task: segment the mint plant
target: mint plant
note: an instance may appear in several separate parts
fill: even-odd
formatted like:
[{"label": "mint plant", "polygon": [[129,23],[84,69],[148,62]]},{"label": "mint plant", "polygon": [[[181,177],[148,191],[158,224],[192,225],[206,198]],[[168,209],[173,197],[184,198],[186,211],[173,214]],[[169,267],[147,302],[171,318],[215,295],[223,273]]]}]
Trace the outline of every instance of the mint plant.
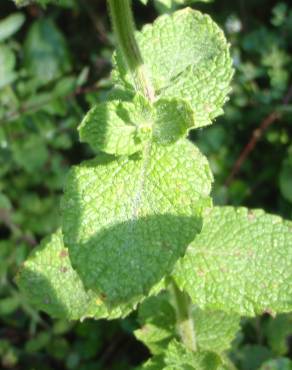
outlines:
[{"label": "mint plant", "polygon": [[97,104],[87,113],[79,127],[80,140],[90,145],[97,154],[95,158],[72,168],[67,178],[61,207],[62,227],[54,234],[43,240],[26,261],[17,278],[19,287],[34,305],[54,317],[76,320],[124,317],[138,307],[138,318],[142,328],[135,332],[136,337],[148,346],[153,356],[142,368],[149,369],[235,369],[225,353],[238,332],[241,317],[266,313],[274,315],[291,311],[292,277],[292,223],[259,210],[228,207],[213,207],[210,195],[213,178],[207,159],[187,138],[189,131],[209,125],[223,112],[222,108],[228,97],[233,70],[228,44],[223,33],[209,16],[188,8],[160,17],[151,25],[146,25],[141,32],[135,32],[129,0],[108,0],[109,8],[117,43],[117,50],[113,57],[114,68],[112,75],[114,86],[106,102]]}]

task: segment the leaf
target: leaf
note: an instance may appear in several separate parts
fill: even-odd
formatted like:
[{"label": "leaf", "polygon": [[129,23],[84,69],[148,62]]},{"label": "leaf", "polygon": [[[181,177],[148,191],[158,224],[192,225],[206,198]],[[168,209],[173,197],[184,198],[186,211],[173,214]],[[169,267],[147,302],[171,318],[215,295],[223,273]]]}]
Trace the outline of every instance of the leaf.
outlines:
[{"label": "leaf", "polygon": [[97,318],[114,318],[126,316],[130,312],[133,307],[122,306],[110,312],[103,303],[101,297],[89,290],[85,290],[81,281],[77,273],[72,268],[68,255],[68,250],[64,247],[61,229],[54,234],[44,239],[39,246],[35,248],[20,270],[16,279],[18,286],[31,303],[38,309],[44,311],[53,317],[64,318],[71,320],[83,319],[87,317]]},{"label": "leaf", "polygon": [[16,63],[16,59],[14,54],[12,50],[7,46],[3,44],[0,44],[0,88],[1,88],[13,82],[16,77],[16,73],[14,72],[14,68]]},{"label": "leaf", "polygon": [[20,13],[14,13],[9,16],[5,18],[0,21],[0,42],[1,42],[9,38],[21,28],[25,20],[25,18],[24,14]]},{"label": "leaf", "polygon": [[235,338],[236,334],[240,329],[240,319],[239,315],[235,314],[227,314],[222,311],[202,310],[194,306],[193,312],[193,316],[196,334],[196,338],[200,349],[207,350],[215,352],[220,353],[230,348],[232,342]]},{"label": "leaf", "polygon": [[192,110],[186,102],[175,99],[163,99],[159,100],[152,105],[141,95],[136,95],[132,101],[128,101],[114,100],[98,104],[88,112],[79,127],[80,138],[81,142],[88,142],[94,150],[117,155],[130,155],[141,150],[145,141],[152,141],[162,144],[170,144],[187,135],[189,129],[194,126],[194,119]]},{"label": "leaf", "polygon": [[179,7],[181,6],[185,6],[200,2],[203,2],[208,3],[214,1],[212,0],[154,0],[154,4],[157,9],[160,13],[167,13],[171,12],[175,10]]},{"label": "leaf", "polygon": [[291,203],[292,203],[292,150],[290,154],[289,152],[288,155],[284,160],[282,164],[281,169],[279,176],[279,184],[281,192],[284,198]]},{"label": "leaf", "polygon": [[151,134],[153,117],[153,113],[151,105],[142,96],[136,96],[132,102],[118,100],[114,100],[98,104],[88,112],[79,127],[80,138],[81,142],[86,142],[90,144],[92,148],[98,151],[103,151],[109,154],[124,155],[130,155],[142,149],[143,133],[146,139]]},{"label": "leaf", "polygon": [[280,217],[267,214],[261,210],[248,210],[244,208],[222,207],[216,207],[206,216],[201,234],[192,242],[188,249],[186,256],[178,263],[175,275],[178,285],[189,293],[193,301],[202,308],[218,309],[250,316],[266,312],[272,313],[279,312],[286,312],[291,310],[292,304],[291,296],[292,292],[292,226],[291,222],[284,222]]},{"label": "leaf", "polygon": [[153,127],[153,140],[160,144],[168,144],[175,143],[179,139],[187,136],[189,129],[196,127],[196,123],[194,115],[190,105],[185,101],[173,98],[174,99],[167,99],[163,98],[158,100],[154,103],[155,113],[155,121]]},{"label": "leaf", "polygon": [[70,71],[71,67],[70,57],[66,41],[65,39],[51,19],[41,19],[33,23],[29,30],[24,43],[24,63],[27,70],[29,71],[30,75],[34,77],[40,81],[40,83],[47,83],[61,76]]},{"label": "leaf", "polygon": [[[135,336],[149,347],[152,354],[161,354],[166,348],[170,341],[177,337],[176,328],[176,319],[174,309],[170,302],[168,294],[164,292],[157,296],[148,298],[140,305],[138,313],[138,318],[142,328],[135,331]],[[232,342],[240,328],[240,319],[239,315],[233,314],[226,314],[225,312],[208,310],[204,311],[194,306],[192,310],[192,313],[196,335],[196,339],[199,350],[209,351],[213,351],[217,353],[221,353],[230,348]]]},{"label": "leaf", "polygon": [[164,368],[166,370],[183,369],[181,370],[214,370],[218,368],[221,364],[221,360],[219,356],[214,353],[205,351],[201,351],[193,352],[187,349],[183,344],[178,342],[174,340],[169,345],[165,355],[164,361],[166,365]]},{"label": "leaf", "polygon": [[264,363],[259,369],[260,370],[292,370],[292,362],[290,359],[286,358],[280,358],[276,359],[270,360]]},{"label": "leaf", "polygon": [[196,147],[186,140],[182,140],[173,145],[165,146],[147,145],[140,156],[114,158],[109,156],[100,156],[72,169],[68,177],[62,206],[63,212],[63,230],[73,267],[78,271],[85,286],[105,295],[109,304],[116,304],[147,293],[151,287],[171,271],[176,260],[183,255],[187,246],[201,228],[201,217],[202,209],[210,205],[209,195],[212,178],[208,163]]},{"label": "leaf", "polygon": [[144,364],[140,367],[136,368],[136,370],[144,369],[151,370],[216,370],[220,368],[222,362],[220,357],[216,354],[211,352],[203,351],[199,351],[193,352],[189,350],[181,343],[175,340],[173,340],[168,346],[163,356],[155,356],[149,360]]},{"label": "leaf", "polygon": [[[204,126],[210,124],[212,120],[223,112],[222,107],[225,102],[230,91],[230,81],[233,74],[232,63],[229,53],[229,47],[223,33],[210,17],[192,9],[187,8],[169,15],[160,16],[152,25],[146,25],[137,35],[137,39],[148,74],[148,77],[152,84],[157,98],[179,98],[189,102],[195,114],[196,122],[196,127]],[[113,77],[117,83],[128,89],[134,89],[132,78],[125,65],[122,55],[118,52],[114,58],[115,69]]]},{"label": "leaf", "polygon": [[73,0],[13,0],[17,7],[18,6],[20,7],[25,6],[34,3],[38,4],[44,7],[49,4],[53,4],[64,7],[69,7],[73,6],[74,3]]},{"label": "leaf", "polygon": [[270,347],[276,355],[284,355],[288,352],[289,348],[288,341],[288,337],[292,335],[292,313],[286,314],[278,315],[274,318],[270,317],[265,331],[267,337],[267,341]]},{"label": "leaf", "polygon": [[240,349],[240,353],[238,353],[238,361],[240,365],[239,368],[243,370],[258,370],[262,364],[266,361],[267,361],[273,357],[273,353],[266,347],[261,345],[253,345],[247,344]]},{"label": "leaf", "polygon": [[32,134],[28,136],[26,140],[20,139],[14,139],[11,144],[11,148],[13,156],[14,161],[22,168],[24,168],[27,172],[32,173],[35,171],[40,170],[45,164],[49,157],[48,149],[46,143],[40,138],[38,134]]}]

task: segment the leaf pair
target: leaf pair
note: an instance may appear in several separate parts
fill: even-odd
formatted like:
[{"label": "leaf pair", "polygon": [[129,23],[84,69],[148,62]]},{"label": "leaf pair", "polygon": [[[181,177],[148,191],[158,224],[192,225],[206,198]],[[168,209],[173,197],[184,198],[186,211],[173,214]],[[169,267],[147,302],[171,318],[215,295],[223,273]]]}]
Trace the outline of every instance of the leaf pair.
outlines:
[{"label": "leaf pair", "polygon": [[127,93],[128,101],[117,99],[96,105],[86,116],[79,128],[81,141],[89,143],[95,150],[117,155],[129,155],[140,150],[146,140],[164,145],[171,144],[182,138],[187,136],[189,130],[210,124],[214,118],[223,113],[222,108],[230,91],[230,81],[233,74],[232,63],[229,52],[229,47],[221,30],[210,17],[188,8],[170,15],[161,16],[151,25],[147,25],[136,36],[142,55],[148,80],[154,89],[155,101],[151,103],[137,94],[133,78],[126,66],[122,54],[118,51],[114,57],[115,68],[112,76],[118,88]]},{"label": "leaf pair", "polygon": [[138,94],[130,101],[114,100],[98,104],[89,111],[79,127],[80,137],[80,141],[89,143],[94,150],[116,155],[130,155],[143,149],[147,142],[153,142],[164,145],[173,143],[182,137],[186,136],[189,129],[195,127],[195,122],[193,112],[188,103],[182,100],[172,99],[161,99],[152,104],[143,97]]},{"label": "leaf pair", "polygon": [[[244,208],[237,209],[230,207],[215,207],[206,219],[202,232],[190,245],[185,256],[180,260],[175,269],[174,276],[181,289],[185,289],[200,308],[206,310],[221,310],[233,315],[251,316],[265,312],[271,313],[291,311],[292,279],[292,230],[291,222],[283,221],[279,217],[266,214],[261,210],[249,211]],[[61,238],[61,234],[57,234],[40,246],[25,264],[23,269],[20,273],[19,285],[37,307],[44,310],[54,316],[72,318],[87,316],[102,317],[99,308],[94,302],[101,304],[99,296],[94,293],[93,304],[95,311],[83,311],[87,307],[89,298],[85,295],[84,289],[76,272],[72,268]],[[146,323],[150,331],[150,335],[160,339],[170,338],[173,324],[172,314],[168,307],[160,299],[154,303],[152,299],[150,307],[154,307],[155,312],[168,312],[167,317],[171,319],[165,323],[158,316],[158,322],[149,322],[149,304],[142,305],[140,312],[142,323]],[[137,332],[138,337],[150,344],[150,348],[157,348],[156,340],[149,340],[144,332]],[[127,314],[122,305],[119,311],[113,311],[117,316]],[[47,301],[44,292],[55,292]],[[64,307],[69,307],[62,311],[55,305],[59,302]],[[71,291],[76,293],[76,299],[72,299]],[[45,284],[51,286],[51,290],[44,288]],[[63,266],[69,274],[62,273]],[[208,320],[212,321],[212,315],[208,314]],[[60,255],[65,255],[67,259],[61,259]],[[83,312],[74,307],[82,307]],[[83,288],[78,294],[79,286]],[[107,309],[101,305],[102,311]],[[155,310],[155,304],[160,306]],[[217,321],[222,325],[222,319]],[[154,291],[160,290],[158,286]],[[205,322],[201,319],[196,321]]]}]

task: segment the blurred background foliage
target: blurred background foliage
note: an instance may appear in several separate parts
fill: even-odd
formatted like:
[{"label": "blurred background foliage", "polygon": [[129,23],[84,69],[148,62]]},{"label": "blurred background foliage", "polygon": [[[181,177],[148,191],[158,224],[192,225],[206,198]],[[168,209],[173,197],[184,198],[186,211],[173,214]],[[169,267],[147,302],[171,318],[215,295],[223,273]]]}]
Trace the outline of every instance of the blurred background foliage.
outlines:
[{"label": "blurred background foliage", "polygon": [[[96,102],[104,100],[111,85],[109,76],[114,43],[107,16],[105,2],[97,0],[61,0],[62,7],[49,6],[45,9],[31,4],[25,8],[17,9],[9,0],[1,0],[0,9],[0,369],[43,370],[73,369],[84,370],[113,369],[130,369],[144,361],[149,355],[146,348],[134,338],[133,331],[139,327],[135,313],[124,320],[71,322],[54,320],[34,310],[19,293],[13,279],[20,265],[42,237],[54,231],[60,223],[59,202],[66,173],[70,166],[92,156],[89,148],[79,143],[76,128],[87,109]],[[222,26],[230,42],[236,72],[233,82],[233,92],[225,108],[225,115],[217,119],[217,123],[207,129],[191,132],[191,138],[209,158],[215,177],[213,192],[215,203],[259,207],[287,218],[292,219],[292,20],[292,9],[290,1],[260,0],[218,0],[201,2],[190,1],[193,7],[208,13]],[[242,319],[242,330],[234,342],[229,355],[239,369],[246,370],[291,369],[292,341],[292,314],[285,314],[274,318],[268,314],[252,320]],[[153,21],[158,14],[172,11],[181,6],[181,0],[157,0],[154,5],[150,0],[146,7],[136,0],[134,6],[138,27]],[[241,163],[235,164],[245,147]]]}]

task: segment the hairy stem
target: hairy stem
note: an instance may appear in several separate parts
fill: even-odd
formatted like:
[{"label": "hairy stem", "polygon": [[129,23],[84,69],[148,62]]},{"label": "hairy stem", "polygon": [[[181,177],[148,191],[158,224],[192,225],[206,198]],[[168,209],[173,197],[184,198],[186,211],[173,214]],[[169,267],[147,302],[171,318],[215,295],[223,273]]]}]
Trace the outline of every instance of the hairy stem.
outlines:
[{"label": "hairy stem", "polygon": [[154,99],[154,91],[152,85],[147,77],[145,68],[141,54],[134,34],[135,30],[134,21],[131,9],[131,0],[108,0],[109,7],[112,23],[118,46],[126,63],[127,67],[132,75],[137,92],[138,91],[148,98],[152,102]]},{"label": "hairy stem", "polygon": [[177,324],[177,329],[181,339],[185,346],[192,351],[196,351],[197,349],[195,330],[194,322],[191,311],[192,306],[191,301],[188,295],[184,292],[180,291],[173,279],[171,279],[169,285],[169,289],[171,294],[174,307],[175,307]]}]

